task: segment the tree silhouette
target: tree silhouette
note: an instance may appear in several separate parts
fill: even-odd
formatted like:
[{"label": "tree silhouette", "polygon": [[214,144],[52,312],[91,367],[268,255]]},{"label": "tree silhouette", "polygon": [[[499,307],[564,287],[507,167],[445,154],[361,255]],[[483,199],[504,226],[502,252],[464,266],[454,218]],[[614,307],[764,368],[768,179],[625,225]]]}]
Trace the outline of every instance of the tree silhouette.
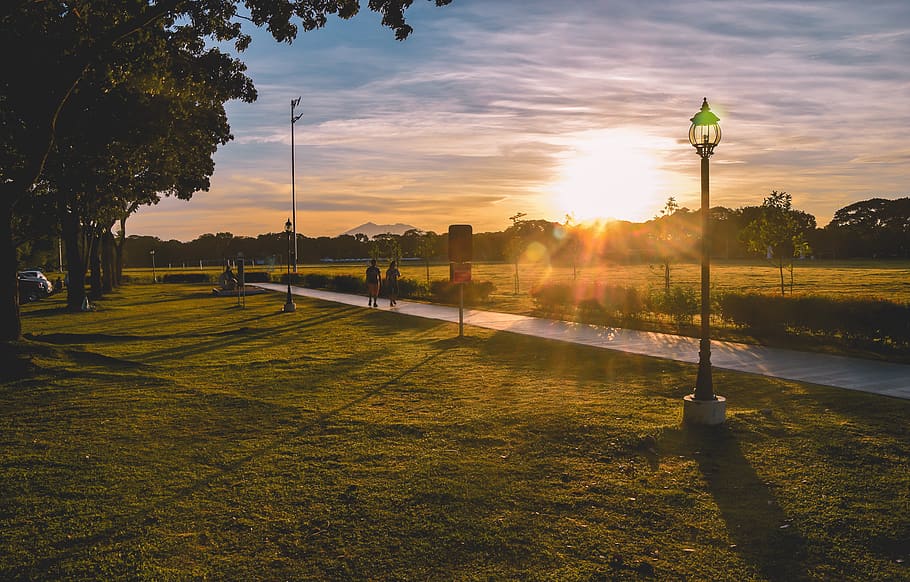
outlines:
[{"label": "tree silhouette", "polygon": [[[789,264],[791,279],[791,294],[793,275],[793,257],[806,255],[810,250],[805,238],[807,225],[803,223],[807,220],[799,215],[810,216],[793,210],[791,195],[785,192],[772,191],[762,204],[759,216],[747,225],[741,236],[753,252],[764,254],[775,261],[780,273],[780,285],[781,295],[785,295],[784,268],[785,263]],[[812,227],[814,227],[814,217],[812,217]]]}]

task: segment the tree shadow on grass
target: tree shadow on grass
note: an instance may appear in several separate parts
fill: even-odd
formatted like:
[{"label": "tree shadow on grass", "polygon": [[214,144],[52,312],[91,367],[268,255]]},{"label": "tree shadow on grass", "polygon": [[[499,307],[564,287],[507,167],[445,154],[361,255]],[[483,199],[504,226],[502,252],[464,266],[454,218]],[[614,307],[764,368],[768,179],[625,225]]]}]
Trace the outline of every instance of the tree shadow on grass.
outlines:
[{"label": "tree shadow on grass", "polygon": [[173,492],[137,512],[112,518],[110,524],[102,530],[87,534],[80,538],[72,538],[56,545],[59,550],[57,554],[38,559],[28,572],[33,575],[52,573],[66,560],[101,543],[115,544],[128,542],[141,534],[141,528],[155,521],[154,514],[165,507],[182,501],[208,489],[215,482],[236,473],[249,463],[260,460],[288,443],[319,431],[331,418],[380,394],[414,372],[432,363],[444,354],[447,349],[441,349],[428,355],[416,364],[347,402],[319,414],[313,419],[303,422],[295,430],[278,434],[265,444],[229,463],[223,464],[214,472]]},{"label": "tree shadow on grass", "polygon": [[685,427],[663,431],[658,441],[659,452],[663,456],[679,456],[691,458],[696,461],[723,519],[728,533],[735,546],[735,551],[765,577],[770,580],[799,580],[807,578],[805,563],[807,552],[806,541],[779,504],[773,492],[755,471],[743,453],[739,442],[727,426],[715,427]]}]

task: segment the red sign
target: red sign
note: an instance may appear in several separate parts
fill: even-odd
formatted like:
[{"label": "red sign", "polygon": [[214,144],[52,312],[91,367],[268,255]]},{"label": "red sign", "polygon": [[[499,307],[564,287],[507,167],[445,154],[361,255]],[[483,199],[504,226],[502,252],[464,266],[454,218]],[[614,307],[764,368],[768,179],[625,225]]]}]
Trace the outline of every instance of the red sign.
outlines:
[{"label": "red sign", "polygon": [[471,282],[471,263],[451,263],[451,283],[467,283]]}]

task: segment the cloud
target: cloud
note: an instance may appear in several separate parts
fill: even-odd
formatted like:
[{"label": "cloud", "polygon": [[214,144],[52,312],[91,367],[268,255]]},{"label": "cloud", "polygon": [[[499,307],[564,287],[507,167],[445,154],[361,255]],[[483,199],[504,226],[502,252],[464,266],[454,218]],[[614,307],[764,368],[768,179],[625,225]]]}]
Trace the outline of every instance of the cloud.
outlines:
[{"label": "cloud", "polygon": [[669,191],[683,205],[697,209],[699,194],[697,158],[685,139],[689,121],[705,96],[720,117],[725,136],[712,159],[712,203],[730,206],[759,203],[771,188],[791,192],[796,206],[817,215],[823,225],[838,208],[865,197],[907,195],[905,128],[910,126],[910,67],[904,62],[910,50],[910,4],[902,0],[876,2],[875,7],[846,1],[633,3],[614,1],[461,0],[441,9],[419,1],[408,12],[416,33],[404,43],[395,42],[371,12],[303,36],[291,46],[277,44],[258,31],[252,47],[243,57],[260,93],[259,102],[228,105],[235,141],[218,151],[212,189],[167,217],[173,224],[151,219],[163,206],[135,217],[137,228],[161,228],[160,233],[222,230],[209,223],[228,224],[236,233],[255,234],[283,221],[290,203],[290,98],[303,97],[294,139],[302,229],[309,234],[332,235],[365,221],[408,222],[441,232],[450,221],[476,220],[475,231],[505,228],[508,216],[519,210],[548,219],[545,193],[559,175],[561,164],[588,132],[624,129],[653,137],[661,171],[675,176]]}]

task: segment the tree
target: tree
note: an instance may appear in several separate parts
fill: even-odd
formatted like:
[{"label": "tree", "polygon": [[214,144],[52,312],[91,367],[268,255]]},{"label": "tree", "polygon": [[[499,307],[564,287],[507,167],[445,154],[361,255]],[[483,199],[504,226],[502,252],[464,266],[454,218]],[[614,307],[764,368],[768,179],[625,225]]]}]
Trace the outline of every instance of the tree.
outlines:
[{"label": "tree", "polygon": [[514,264],[513,287],[513,294],[518,295],[520,291],[519,266],[519,260],[526,244],[522,236],[522,228],[526,214],[523,212],[519,212],[509,218],[513,225],[507,229],[508,239],[506,250],[510,260]]},{"label": "tree", "polygon": [[378,256],[383,255],[390,260],[400,261],[402,255],[399,235],[388,232],[375,235],[374,239],[378,244],[378,255],[372,258],[378,258]]},{"label": "tree", "polygon": [[663,273],[665,292],[669,294],[671,286],[671,265],[674,258],[679,249],[679,244],[686,236],[685,230],[681,228],[680,221],[674,218],[680,208],[674,197],[670,196],[664,206],[654,220],[653,236],[657,241]]},{"label": "tree", "polygon": [[42,174],[51,182],[67,245],[69,273],[68,308],[79,311],[84,301],[84,279],[86,266],[90,267],[93,299],[112,288],[116,279],[112,227],[119,220],[123,234],[126,218],[140,206],[157,203],[163,194],[188,199],[198,190],[207,190],[213,169],[212,154],[231,137],[223,105],[226,100],[237,98],[250,102],[256,97],[249,79],[242,73],[243,65],[219,51],[177,41],[162,27],[123,43],[107,69],[98,67],[80,83],[69,103],[80,110],[81,115],[62,118],[57,128],[57,141]]},{"label": "tree", "polygon": [[910,257],[910,198],[905,197],[892,200],[874,198],[849,205],[837,211],[825,230],[834,237],[845,255],[872,257],[893,256]]},{"label": "tree", "polygon": [[564,231],[568,242],[572,259],[573,275],[573,281],[577,280],[577,266],[580,247],[580,240],[575,216],[572,212],[565,215]]},{"label": "tree", "polygon": [[414,251],[416,255],[424,260],[426,275],[427,286],[429,287],[430,283],[430,260],[436,252],[438,243],[438,235],[432,231],[422,231],[418,229],[410,229],[401,236],[405,240],[416,238]]},{"label": "tree", "polygon": [[803,212],[793,210],[791,195],[785,192],[772,191],[762,204],[759,216],[747,225],[741,235],[743,240],[753,252],[764,254],[775,261],[779,270],[781,295],[785,295],[784,266],[788,262],[791,275],[791,294],[792,292],[793,264],[792,259],[809,252],[808,244],[805,240],[806,227],[814,227],[815,218]]},{"label": "tree", "polygon": [[[291,19],[296,16],[305,31],[323,27],[331,14],[347,19],[359,12],[360,0],[299,0],[290,4],[268,0],[166,0],[112,0],[101,3],[90,0],[50,0],[41,2],[16,2],[0,10],[0,53],[17,56],[6,61],[0,81],[0,259],[0,340],[15,340],[21,335],[16,276],[17,265],[14,235],[14,210],[32,197],[57,138],[58,122],[69,117],[78,117],[82,111],[69,103],[81,85],[108,68],[124,45],[158,27],[169,32],[171,41],[202,49],[206,40],[233,41],[237,51],[243,51],[252,39],[241,31],[241,22],[248,21],[257,26],[265,26],[278,42],[292,42],[299,28]],[[382,24],[394,30],[396,39],[403,40],[412,32],[403,15],[414,0],[370,0],[369,9],[382,14]],[[447,5],[452,0],[434,0],[437,6]],[[114,70],[112,79],[121,80],[120,72]],[[237,8],[249,10],[242,15]]]}]

